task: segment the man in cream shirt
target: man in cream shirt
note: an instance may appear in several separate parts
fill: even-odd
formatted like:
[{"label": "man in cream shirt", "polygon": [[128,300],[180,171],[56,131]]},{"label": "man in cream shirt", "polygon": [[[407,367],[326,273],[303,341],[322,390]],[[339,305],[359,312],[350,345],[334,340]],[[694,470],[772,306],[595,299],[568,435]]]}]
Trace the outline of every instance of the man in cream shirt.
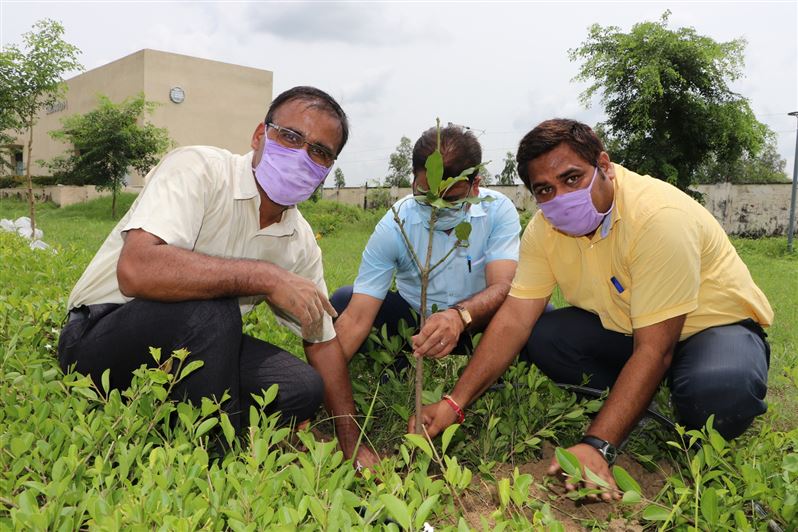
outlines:
[{"label": "man in cream shirt", "polygon": [[[294,87],[275,98],[263,123],[259,124],[252,137],[252,153],[241,156],[216,148],[201,146],[181,148],[169,153],[148,175],[144,189],[127,214],[112,231],[76,285],[69,298],[69,317],[59,342],[59,361],[64,370],[70,367],[98,379],[109,368],[111,387],[127,388],[136,367],[154,364],[148,347],[161,347],[165,356],[182,347],[191,353],[189,360],[201,360],[204,364],[175,388],[175,398],[198,402],[203,397],[221,398],[226,391],[231,397],[222,405],[240,430],[253,399],[273,384],[280,385],[275,405],[285,423],[307,420],[323,401],[335,421],[337,435],[345,455],[364,465],[376,464],[377,456],[366,447],[356,448],[359,433],[348,372],[330,317],[336,315],[327,298],[321,256],[313,231],[294,205],[308,198],[325,177],[349,137],[347,115],[327,93],[311,87]],[[282,323],[303,338],[308,365],[276,346],[242,333],[241,315],[265,299]]]}]

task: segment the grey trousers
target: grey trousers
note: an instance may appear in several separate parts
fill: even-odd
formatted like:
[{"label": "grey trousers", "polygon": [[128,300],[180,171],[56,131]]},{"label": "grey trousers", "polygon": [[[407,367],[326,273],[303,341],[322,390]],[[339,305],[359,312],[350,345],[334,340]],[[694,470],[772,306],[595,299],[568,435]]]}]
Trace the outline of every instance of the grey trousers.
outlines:
[{"label": "grey trousers", "polygon": [[236,298],[168,303],[136,299],[123,305],[104,304],[78,308],[72,311],[59,339],[58,354],[60,366],[66,372],[73,364],[78,372],[90,375],[99,385],[103,371],[110,368],[110,383],[112,388],[127,388],[130,384],[133,371],[143,365],[151,367],[156,364],[149,353],[149,347],[161,347],[163,360],[175,350],[185,348],[191,353],[186,361],[202,360],[205,364],[178,384],[173,391],[174,399],[187,400],[199,405],[202,397],[221,398],[226,390],[231,396],[223,405],[235,427],[241,429],[248,418],[249,406],[255,404],[250,394],[260,394],[274,384],[280,386],[276,400],[267,413],[280,410],[283,423],[308,419],[316,412],[323,398],[323,381],[315,369],[282,349],[242,333],[241,315]]},{"label": "grey trousers", "polygon": [[[673,360],[667,375],[672,401],[680,422],[691,429],[702,427],[711,414],[715,415],[714,427],[727,439],[737,437],[747,429],[756,417],[768,410],[765,401],[770,352],[765,334],[756,322],[747,320],[740,323],[706,329],[677,344]],[[598,316],[575,307],[567,307],[542,314],[520,356],[521,360],[534,364],[557,383],[582,384],[584,375],[588,376],[588,386],[602,390],[611,387],[633,351],[633,337],[604,329]]]}]

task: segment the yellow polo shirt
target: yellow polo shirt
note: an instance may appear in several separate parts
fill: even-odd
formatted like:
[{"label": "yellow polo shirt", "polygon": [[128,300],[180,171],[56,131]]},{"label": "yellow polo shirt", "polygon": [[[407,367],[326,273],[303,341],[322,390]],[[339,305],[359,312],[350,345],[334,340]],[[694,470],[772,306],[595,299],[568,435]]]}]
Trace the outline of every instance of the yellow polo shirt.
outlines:
[{"label": "yellow polo shirt", "polygon": [[[147,175],[144,188],[130,209],[111,232],[71,292],[67,308],[103,303],[125,303],[131,300],[119,291],[116,268],[123,243],[123,233],[132,229],[142,229],[157,236],[170,245],[208,255],[233,259],[242,258],[267,261],[312,281],[326,295],[321,252],[311,228],[297,208],[285,210],[280,221],[263,229],[259,225],[260,198],[252,171],[252,152],[245,155],[235,155],[224,149],[204,146],[189,146],[172,151]],[[331,318],[325,314],[322,329],[318,336],[303,338],[310,342],[323,342],[336,337]],[[291,317],[272,307],[279,322],[301,337],[301,326]],[[239,297],[240,313],[246,313],[264,299],[263,295]]]},{"label": "yellow polo shirt", "polygon": [[655,324],[679,315],[687,314],[680,340],[710,327],[738,322],[750,318],[764,326],[772,324],[773,312],[765,296],[757,286],[719,223],[704,207],[672,185],[649,176],[641,176],[615,164],[615,199],[612,211],[592,237],[573,237],[556,230],[539,210],[529,223],[521,242],[519,262],[510,295],[522,299],[548,298],[557,284],[568,303],[598,315],[606,329],[630,335],[636,329]]}]

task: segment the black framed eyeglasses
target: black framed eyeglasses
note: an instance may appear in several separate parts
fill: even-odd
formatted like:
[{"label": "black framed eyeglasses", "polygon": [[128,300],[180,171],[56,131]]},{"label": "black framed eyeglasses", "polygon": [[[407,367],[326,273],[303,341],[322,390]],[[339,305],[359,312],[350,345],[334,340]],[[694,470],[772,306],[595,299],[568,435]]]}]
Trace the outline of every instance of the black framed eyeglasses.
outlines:
[{"label": "black framed eyeglasses", "polygon": [[334,153],[327,148],[321,145],[307,141],[306,137],[302,134],[291,129],[277,125],[273,123],[266,123],[267,128],[273,128],[277,133],[277,139],[280,144],[288,148],[299,149],[303,148],[305,144],[309,145],[307,151],[310,158],[316,163],[326,167],[331,167],[337,157]]}]

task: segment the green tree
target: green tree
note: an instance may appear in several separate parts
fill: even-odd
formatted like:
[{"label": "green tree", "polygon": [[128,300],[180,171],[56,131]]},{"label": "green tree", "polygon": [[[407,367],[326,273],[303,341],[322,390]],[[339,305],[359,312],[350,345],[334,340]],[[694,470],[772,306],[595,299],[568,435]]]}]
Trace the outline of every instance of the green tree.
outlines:
[{"label": "green tree", "polygon": [[145,115],[150,113],[158,104],[146,101],[141,93],[116,105],[105,96],[100,95],[97,108],[83,115],[72,115],[62,120],[63,129],[51,132],[53,138],[72,144],[75,148],[71,153],[55,158],[49,165],[57,176],[69,181],[93,184],[100,190],[112,190],[112,216],[116,218],[116,198],[130,167],[144,175],[154,165],[171,144],[166,130],[144,122]]},{"label": "green tree", "polygon": [[514,155],[509,150],[506,154],[504,161],[504,166],[498,177],[498,185],[512,185],[516,184],[516,180],[519,176],[517,170],[517,164]]},{"label": "green tree", "polygon": [[341,168],[337,168],[334,173],[335,184],[335,188],[341,189],[340,188],[345,188],[345,179],[344,174]]},{"label": "green tree", "polygon": [[64,28],[60,23],[49,19],[43,19],[34,24],[32,30],[24,34],[22,48],[13,44],[6,47],[0,54],[0,101],[14,130],[22,134],[28,132],[26,174],[31,224],[32,228],[35,232],[35,208],[30,170],[33,136],[33,130],[40,112],[60,99],[65,94],[66,86],[63,82],[63,76],[66,72],[83,69],[77,58],[79,49],[63,40]]},{"label": "green tree", "polygon": [[483,167],[480,171],[479,175],[480,175],[481,179],[480,184],[483,186],[491,186],[493,183],[493,176],[487,168]]},{"label": "green tree", "polygon": [[575,79],[592,83],[580,96],[588,107],[593,96],[599,93],[608,119],[600,125],[604,136],[614,148],[613,157],[637,171],[655,176],[688,190],[699,167],[713,157],[733,164],[746,154],[756,156],[764,145],[767,127],[757,121],[747,99],[733,92],[728,83],[741,78],[745,40],[741,38],[726,42],[717,42],[689,27],[673,30],[668,28],[669,10],[658,21],[635,24],[629,33],[622,33],[618,27],[591,25],[587,40],[579,47],[569,51],[571,61],[581,61],[579,73]]},{"label": "green tree", "polygon": [[780,183],[791,182],[786,172],[786,162],[778,153],[775,134],[768,130],[767,139],[765,145],[759,154],[754,156],[746,152],[740,160],[733,163],[718,159],[714,156],[708,161],[700,166],[696,174],[695,183],[717,183],[728,182],[738,184],[763,183]]},{"label": "green tree", "polygon": [[409,187],[412,180],[412,152],[413,148],[411,140],[403,135],[395,151],[390,156],[388,173],[385,178],[385,186]]}]

